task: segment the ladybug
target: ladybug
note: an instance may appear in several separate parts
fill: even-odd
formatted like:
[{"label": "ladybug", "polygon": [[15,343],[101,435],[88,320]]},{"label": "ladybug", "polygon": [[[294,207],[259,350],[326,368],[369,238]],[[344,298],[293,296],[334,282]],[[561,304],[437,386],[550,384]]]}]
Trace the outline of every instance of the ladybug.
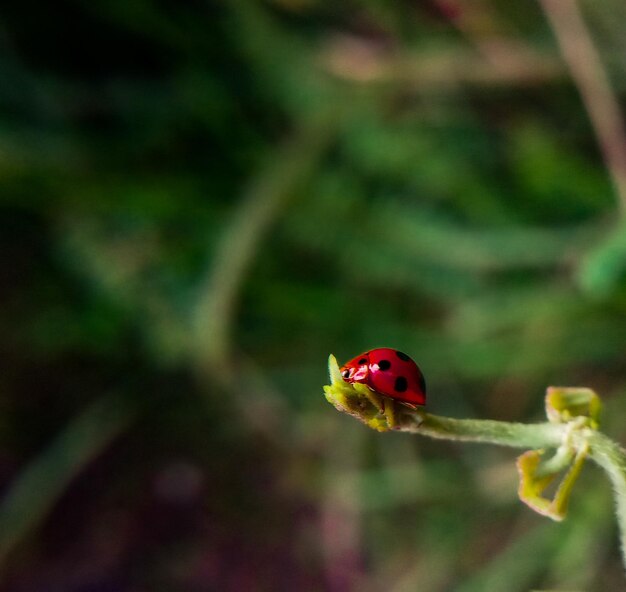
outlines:
[{"label": "ladybug", "polygon": [[360,383],[364,384],[377,393],[412,406],[425,405],[426,399],[426,384],[422,373],[418,366],[406,353],[390,348],[377,348],[359,355],[342,366],[340,370],[343,381],[350,383]]}]

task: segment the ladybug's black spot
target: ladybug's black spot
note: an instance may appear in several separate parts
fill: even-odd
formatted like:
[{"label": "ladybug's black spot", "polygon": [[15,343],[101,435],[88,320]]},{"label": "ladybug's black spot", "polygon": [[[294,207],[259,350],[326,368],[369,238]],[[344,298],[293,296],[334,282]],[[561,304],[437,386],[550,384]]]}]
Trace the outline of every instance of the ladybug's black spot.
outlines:
[{"label": "ladybug's black spot", "polygon": [[362,365],[367,363],[367,359],[365,358],[361,358],[358,362],[359,365]]},{"label": "ladybug's black spot", "polygon": [[398,392],[403,392],[407,390],[408,383],[406,378],[402,376],[400,376],[396,378],[394,386],[394,390]]},{"label": "ladybug's black spot", "polygon": [[424,376],[420,374],[419,382],[421,390],[425,395],[426,393],[426,385],[425,381]]},{"label": "ladybug's black spot", "polygon": [[400,351],[397,351],[395,352],[398,357],[399,358],[404,361],[410,361],[410,357],[406,354]]},{"label": "ladybug's black spot", "polygon": [[391,368],[391,363],[387,360],[382,360],[378,362],[378,367],[379,365],[380,370],[384,371],[389,370],[390,366]]}]

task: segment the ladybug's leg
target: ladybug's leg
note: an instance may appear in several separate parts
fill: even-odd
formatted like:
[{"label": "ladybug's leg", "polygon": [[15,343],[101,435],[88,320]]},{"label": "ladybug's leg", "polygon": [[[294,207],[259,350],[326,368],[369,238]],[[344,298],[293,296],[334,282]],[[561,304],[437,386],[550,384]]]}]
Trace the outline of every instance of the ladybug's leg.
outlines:
[{"label": "ladybug's leg", "polygon": [[388,400],[386,405],[384,405],[383,412],[387,422],[389,428],[393,430],[396,424],[395,417],[395,406],[393,400]]},{"label": "ladybug's leg", "polygon": [[379,409],[382,414],[384,414],[385,410],[384,400],[382,396],[377,393],[369,388],[367,390],[363,389],[363,391],[368,400],[372,403],[372,405]]},{"label": "ladybug's leg", "polygon": [[364,385],[358,383],[353,386],[358,392],[368,399],[368,400],[373,406],[379,410],[380,414],[384,416],[388,429],[392,429],[396,426],[395,415],[395,409],[393,401],[381,395]]},{"label": "ladybug's leg", "polygon": [[393,401],[385,397],[380,395],[374,391],[370,391],[367,398],[379,409],[381,414],[385,417],[386,422],[389,429],[393,429],[396,425],[395,416],[395,407]]}]

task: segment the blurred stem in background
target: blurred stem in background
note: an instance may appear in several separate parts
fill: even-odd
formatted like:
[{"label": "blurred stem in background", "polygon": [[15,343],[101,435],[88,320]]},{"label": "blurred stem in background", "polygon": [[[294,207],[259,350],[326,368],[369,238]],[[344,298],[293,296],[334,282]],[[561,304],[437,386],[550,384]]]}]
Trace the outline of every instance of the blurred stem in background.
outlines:
[{"label": "blurred stem in background", "polygon": [[236,208],[231,222],[226,228],[211,258],[210,268],[201,284],[193,318],[195,341],[194,352],[199,370],[226,379],[231,379],[233,327],[241,287],[264,239],[277,219],[298,195],[298,188],[312,175],[335,136],[339,113],[336,107],[324,110],[308,121],[303,122],[287,141],[269,157],[267,167],[249,183],[249,188]]},{"label": "blurred stem in background", "polygon": [[43,453],[33,460],[22,471],[4,495],[0,509],[0,575],[11,551],[38,527],[61,497],[77,474],[98,457],[130,424],[137,412],[135,404],[127,397],[114,393],[94,401],[82,413],[75,417],[45,449]]},{"label": "blurred stem in background", "polygon": [[[341,112],[334,104],[311,117],[303,120],[290,137],[268,157],[267,167],[249,183],[249,188],[235,209],[232,221],[225,228],[212,256],[209,269],[201,282],[195,308],[192,313],[193,359],[195,369],[203,384],[213,384],[228,391],[242,418],[257,431],[276,443],[280,441],[278,434],[289,428],[282,423],[285,416],[283,401],[245,352],[235,351],[233,346],[237,307],[245,280],[272,226],[301,192],[335,138]],[[252,389],[264,394],[251,399],[247,394]]]},{"label": "blurred stem in background", "polygon": [[577,0],[539,0],[541,5],[552,27],[561,49],[562,53],[581,96],[597,138],[598,143],[614,186],[622,213],[626,212],[626,138],[624,121],[618,101],[612,89],[611,84],[581,13]]}]

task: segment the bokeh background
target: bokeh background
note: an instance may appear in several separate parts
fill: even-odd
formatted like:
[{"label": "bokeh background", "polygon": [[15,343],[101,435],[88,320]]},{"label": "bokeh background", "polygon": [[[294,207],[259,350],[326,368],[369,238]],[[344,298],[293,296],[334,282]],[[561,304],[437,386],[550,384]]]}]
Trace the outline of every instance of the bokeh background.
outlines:
[{"label": "bokeh background", "polygon": [[0,590],[14,592],[326,591],[395,592],[570,590],[625,590],[609,485],[598,468],[586,467],[565,522],[556,525],[518,502],[514,450],[428,441],[414,436],[376,433],[329,407],[322,394],[329,352],[344,360],[375,346],[395,346],[416,358],[427,376],[430,411],[451,416],[541,422],[547,385],[589,385],[604,397],[606,432],[624,442],[626,403],[626,163],[622,113],[626,105],[626,5],[618,0],[517,2],[433,0],[323,2],[319,0],[137,0],[1,3],[0,31]]}]

